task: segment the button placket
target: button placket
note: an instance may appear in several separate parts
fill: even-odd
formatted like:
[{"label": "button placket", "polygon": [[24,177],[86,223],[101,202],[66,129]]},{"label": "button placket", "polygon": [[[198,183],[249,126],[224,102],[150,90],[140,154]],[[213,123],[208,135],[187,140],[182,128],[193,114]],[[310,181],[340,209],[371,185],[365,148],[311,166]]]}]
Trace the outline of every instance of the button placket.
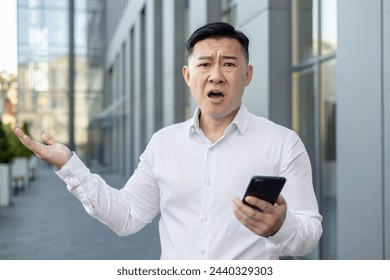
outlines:
[{"label": "button placket", "polygon": [[202,182],[203,182],[201,190],[202,192],[202,199],[200,207],[199,228],[198,251],[201,257],[204,257],[206,254],[206,249],[210,242],[209,229],[209,216],[211,204],[210,197],[211,190],[213,183],[213,175],[215,172],[215,152],[214,154],[215,148],[209,145],[209,146],[206,152],[205,162]]}]

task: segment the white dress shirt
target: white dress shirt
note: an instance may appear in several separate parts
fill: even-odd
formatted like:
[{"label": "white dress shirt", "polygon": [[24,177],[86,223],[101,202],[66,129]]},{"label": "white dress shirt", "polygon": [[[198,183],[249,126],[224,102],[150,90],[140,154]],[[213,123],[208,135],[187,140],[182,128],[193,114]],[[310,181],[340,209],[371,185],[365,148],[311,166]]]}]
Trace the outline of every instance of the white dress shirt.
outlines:
[{"label": "white dress shirt", "polygon": [[[66,183],[70,192],[80,200],[89,214],[108,226],[119,235],[129,235],[141,229],[160,212],[159,228],[162,252],[161,259],[277,259],[283,255],[297,256],[309,253],[314,248],[322,233],[321,218],[313,189],[310,162],[306,151],[300,139],[293,131],[278,125],[264,118],[252,115],[243,104],[234,119],[225,131],[223,136],[215,143],[209,141],[198,126],[199,108],[193,118],[187,121],[164,128],[154,134],[140,159],[139,165],[124,187],[120,190],[109,187],[101,177],[91,173],[75,154],[63,168],[56,172]],[[287,178],[282,194],[287,203],[287,214],[283,225],[275,235],[267,238],[257,236],[238,221],[233,214],[232,202],[235,197],[242,198],[252,175],[263,175],[282,176]]]}]

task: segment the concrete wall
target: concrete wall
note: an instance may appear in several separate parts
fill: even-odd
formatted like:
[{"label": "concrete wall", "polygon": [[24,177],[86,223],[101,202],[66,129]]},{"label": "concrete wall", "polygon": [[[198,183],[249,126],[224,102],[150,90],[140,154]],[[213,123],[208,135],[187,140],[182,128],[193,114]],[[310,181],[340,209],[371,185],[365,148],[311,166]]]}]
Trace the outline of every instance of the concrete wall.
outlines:
[{"label": "concrete wall", "polygon": [[291,26],[291,1],[284,0],[272,1],[255,1],[246,0],[242,1],[237,1],[237,19],[236,17],[237,28],[242,30],[250,39],[250,62],[254,68],[254,76],[244,95],[243,101],[250,110],[256,114],[267,117],[280,124],[291,127],[291,38],[290,34]]},{"label": "concrete wall", "polygon": [[383,167],[384,173],[384,194],[383,198],[384,204],[384,259],[390,259],[390,195],[390,79],[387,77],[390,77],[390,1],[388,0],[383,1],[383,103],[383,122],[384,136],[383,143],[384,149],[383,153],[384,161]]},{"label": "concrete wall", "polygon": [[184,1],[166,0],[162,8],[163,10],[163,70],[163,122],[164,120],[163,126],[165,126],[176,122],[183,121],[184,117],[185,84],[183,80],[181,70],[185,62],[185,49],[184,10]]},{"label": "concrete wall", "polygon": [[338,232],[337,236],[338,248],[338,259],[376,259],[389,258],[389,212],[389,178],[390,174],[389,161],[390,140],[389,135],[389,94],[389,59],[389,1],[361,0],[357,6],[356,1],[348,0],[338,1],[338,32],[337,71],[337,157],[338,164],[337,173],[337,190]]}]

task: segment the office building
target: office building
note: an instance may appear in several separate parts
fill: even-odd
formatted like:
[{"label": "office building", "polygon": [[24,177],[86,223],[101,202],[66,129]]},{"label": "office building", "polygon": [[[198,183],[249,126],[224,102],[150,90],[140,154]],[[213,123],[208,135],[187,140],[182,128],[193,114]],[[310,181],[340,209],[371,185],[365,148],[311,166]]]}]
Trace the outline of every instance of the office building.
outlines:
[{"label": "office building", "polygon": [[[95,1],[95,11],[88,18],[89,31],[102,35],[103,61],[88,65],[88,54],[84,66],[89,69],[95,65],[98,70],[85,76],[88,85],[101,85],[88,79],[102,80],[102,87],[92,91],[97,98],[82,97],[85,103],[76,98],[74,107],[82,106],[88,117],[79,124],[79,114],[75,114],[75,135],[80,135],[79,128],[89,135],[88,141],[76,140],[76,144],[89,146],[86,155],[122,176],[131,176],[140,155],[154,132],[167,125],[184,120],[192,116],[195,106],[182,78],[181,69],[186,62],[184,46],[187,38],[198,27],[211,21],[227,21],[250,37],[250,62],[254,67],[254,76],[244,95],[243,101],[251,111],[295,130],[300,136],[305,144],[312,162],[314,186],[324,220],[324,232],[320,244],[307,258],[322,259],[390,259],[390,81],[386,77],[390,77],[390,1],[384,0],[340,1],[332,0],[131,0]],[[68,99],[65,89],[51,92],[41,104],[42,116],[38,118],[41,127],[45,125],[63,140],[68,139],[66,123]],[[58,67],[65,67],[57,60],[66,58],[68,52],[63,52],[57,59],[41,65],[20,62],[25,68],[34,67],[39,70],[34,79],[40,81],[40,74],[50,72],[52,62]],[[47,92],[48,84],[43,80],[35,90],[22,98],[38,99],[38,92]],[[48,44],[44,56],[61,46],[66,49],[66,42],[59,41],[55,46]],[[45,38],[51,31],[40,30],[37,43],[46,47]],[[29,6],[22,3],[54,1],[19,1],[19,9]],[[99,59],[99,48],[86,48],[86,54],[95,49],[95,57]],[[52,99],[57,95],[62,97],[62,104]],[[22,88],[21,95],[28,91]],[[57,130],[56,124],[63,126]],[[31,111],[23,109],[26,114]]]}]

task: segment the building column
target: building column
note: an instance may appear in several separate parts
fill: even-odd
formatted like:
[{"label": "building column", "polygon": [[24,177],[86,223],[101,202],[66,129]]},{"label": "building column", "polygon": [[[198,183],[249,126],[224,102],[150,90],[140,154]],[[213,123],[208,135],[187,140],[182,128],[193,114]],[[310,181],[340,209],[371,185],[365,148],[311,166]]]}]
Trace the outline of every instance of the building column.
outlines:
[{"label": "building column", "polygon": [[163,10],[163,68],[163,79],[164,83],[163,88],[163,126],[166,126],[176,122],[184,120],[185,94],[185,84],[183,79],[181,70],[185,62],[185,27],[183,23],[185,22],[184,14],[185,8],[185,1],[179,0],[169,0],[164,1]]},{"label": "building column", "polygon": [[[389,89],[384,89],[389,85],[384,78],[389,75],[389,60],[387,52],[388,48],[389,32],[385,33],[383,29],[388,29],[389,20],[384,21],[383,1],[362,0],[357,3],[351,0],[338,1],[338,39],[337,62],[337,159],[338,163],[337,170],[337,250],[339,259],[383,259],[385,255],[385,242],[389,242],[389,221],[389,166],[388,162],[389,154],[389,105],[383,102],[389,100]],[[387,258],[389,248],[387,247]]]},{"label": "building column", "polygon": [[247,88],[243,98],[243,101],[251,112],[268,118],[284,126],[291,127],[291,4],[289,0],[280,0],[276,1],[255,1],[242,5],[238,4],[237,9],[237,24],[236,28],[240,29],[250,38],[250,63],[254,68],[254,76],[251,83]]},{"label": "building column", "polygon": [[384,218],[385,226],[384,224],[385,250],[385,259],[390,259],[390,189],[390,80],[384,77],[390,77],[390,52],[387,50],[390,50],[390,1],[388,0],[383,1],[383,49],[383,81],[384,85],[383,100],[383,120],[384,138],[383,142],[384,146],[384,169],[383,167],[384,173]]}]

